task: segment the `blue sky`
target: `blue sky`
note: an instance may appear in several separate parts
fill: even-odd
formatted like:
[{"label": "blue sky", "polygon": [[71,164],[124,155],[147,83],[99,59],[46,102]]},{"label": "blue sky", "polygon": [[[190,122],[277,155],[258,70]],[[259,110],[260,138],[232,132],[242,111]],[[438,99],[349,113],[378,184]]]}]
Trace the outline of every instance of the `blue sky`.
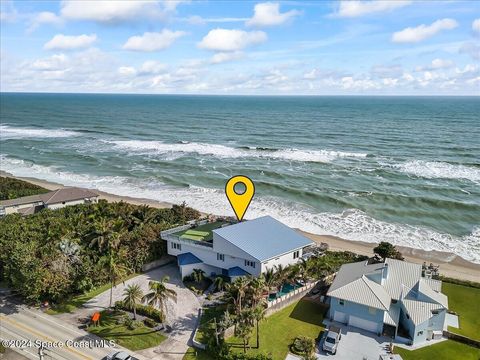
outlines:
[{"label": "blue sky", "polygon": [[480,86],[480,2],[474,1],[283,1],[277,2],[221,1],[9,1],[1,0],[1,91],[153,93],[328,95],[356,94],[361,95],[478,95]]}]

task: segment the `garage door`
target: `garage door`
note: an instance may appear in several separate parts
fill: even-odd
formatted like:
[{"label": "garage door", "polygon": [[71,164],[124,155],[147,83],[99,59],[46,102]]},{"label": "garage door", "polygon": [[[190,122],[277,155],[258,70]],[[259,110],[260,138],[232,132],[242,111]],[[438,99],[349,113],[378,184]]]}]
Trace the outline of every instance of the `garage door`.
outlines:
[{"label": "garage door", "polygon": [[349,316],[349,325],[352,326],[367,330],[376,333],[378,329],[378,324],[375,322],[370,321],[357,317],[353,316]]},{"label": "garage door", "polygon": [[347,322],[347,317],[345,313],[337,311],[335,311],[334,316],[334,320],[338,322],[345,323]]}]

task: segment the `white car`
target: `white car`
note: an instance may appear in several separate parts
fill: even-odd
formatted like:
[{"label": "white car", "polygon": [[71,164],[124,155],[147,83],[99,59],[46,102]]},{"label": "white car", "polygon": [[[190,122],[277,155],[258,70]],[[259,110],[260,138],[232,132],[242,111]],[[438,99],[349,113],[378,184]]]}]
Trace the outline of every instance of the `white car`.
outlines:
[{"label": "white car", "polygon": [[121,351],[119,352],[112,353],[108,355],[107,355],[105,359],[108,360],[138,360],[138,359],[130,355],[126,352],[125,351]]},{"label": "white car", "polygon": [[333,326],[330,326],[326,333],[326,335],[323,341],[322,349],[327,352],[329,352],[333,354],[336,354],[339,342],[341,338],[341,330],[339,327],[335,326],[331,325]]}]

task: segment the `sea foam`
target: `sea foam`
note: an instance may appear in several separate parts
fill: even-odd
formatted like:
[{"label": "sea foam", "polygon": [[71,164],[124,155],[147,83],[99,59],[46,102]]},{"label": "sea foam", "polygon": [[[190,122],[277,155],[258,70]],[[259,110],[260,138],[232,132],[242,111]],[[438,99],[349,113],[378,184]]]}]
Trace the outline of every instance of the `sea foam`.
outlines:
[{"label": "sea foam", "polygon": [[34,138],[58,138],[75,136],[79,135],[79,133],[72,131],[61,129],[49,129],[31,128],[13,127],[6,125],[0,125],[0,139],[11,139]]},{"label": "sea foam", "polygon": [[232,147],[223,145],[192,142],[183,142],[174,144],[157,141],[125,140],[123,141],[110,141],[116,149],[143,155],[173,155],[182,156],[188,154],[195,153],[201,155],[209,155],[221,158],[266,158],[290,161],[313,162],[329,163],[339,158],[364,158],[368,155],[364,153],[344,152],[340,151],[322,150],[280,149],[261,149],[254,147]]},{"label": "sea foam", "polygon": [[[438,232],[429,228],[404,224],[390,223],[373,218],[361,210],[355,209],[349,209],[338,213],[320,212],[299,203],[290,202],[274,197],[266,197],[256,196],[247,213],[246,218],[250,219],[265,215],[270,215],[292,227],[317,234],[332,235],[351,240],[369,242],[388,241],[396,245],[406,246],[426,250],[434,250],[450,252],[476,263],[480,263],[480,227],[475,228],[470,234],[461,237]],[[172,188],[156,180],[146,180],[130,179],[125,177],[84,175],[67,172],[57,168],[42,166],[0,155],[3,170],[10,172],[17,176],[28,176],[73,186],[89,187],[119,195],[144,198],[173,203],[178,203],[185,201],[190,206],[207,213],[222,215],[231,215],[231,209],[222,190],[193,186],[182,188]]]},{"label": "sea foam", "polygon": [[476,183],[480,182],[480,168],[471,167],[459,164],[452,164],[444,162],[427,161],[419,160],[414,160],[401,164],[394,165],[394,167],[405,173],[420,177],[429,178],[459,179],[465,179]]}]

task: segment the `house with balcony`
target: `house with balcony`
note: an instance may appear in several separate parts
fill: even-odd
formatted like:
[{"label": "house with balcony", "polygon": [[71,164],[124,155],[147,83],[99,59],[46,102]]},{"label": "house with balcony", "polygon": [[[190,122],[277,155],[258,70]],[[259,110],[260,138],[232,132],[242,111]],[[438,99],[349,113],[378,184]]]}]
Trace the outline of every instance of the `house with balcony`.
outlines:
[{"label": "house with balcony", "polygon": [[182,278],[191,274],[194,269],[201,269],[209,276],[223,275],[233,279],[240,276],[252,275],[256,276],[277,265],[286,266],[298,262],[302,256],[305,249],[314,244],[314,242],[269,215],[255,219],[236,223],[220,220],[213,222],[204,221],[186,225],[161,232],[161,238],[167,242],[168,254],[176,256]]},{"label": "house with balcony", "polygon": [[428,277],[422,269],[422,265],[387,258],[383,263],[371,264],[366,261],[346,264],[341,267],[327,293],[330,302],[329,315],[331,320],[366,330],[379,335],[383,334],[395,338],[399,337],[408,338],[413,345],[432,339],[442,338],[448,307],[448,297],[441,292],[441,282]]}]

